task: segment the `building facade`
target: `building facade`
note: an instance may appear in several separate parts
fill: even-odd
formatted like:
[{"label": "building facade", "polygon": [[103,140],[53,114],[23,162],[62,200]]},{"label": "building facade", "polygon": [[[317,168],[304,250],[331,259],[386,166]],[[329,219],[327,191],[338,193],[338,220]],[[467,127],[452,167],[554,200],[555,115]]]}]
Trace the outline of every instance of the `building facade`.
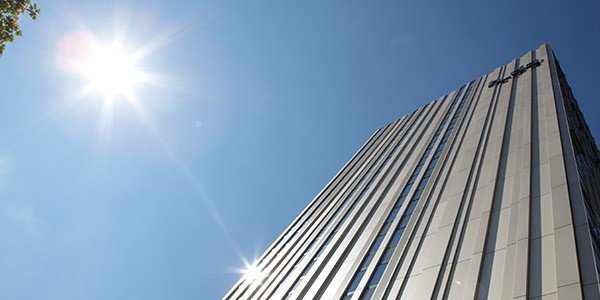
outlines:
[{"label": "building facade", "polygon": [[256,262],[255,270],[244,275],[223,299],[553,299],[600,299],[600,154],[552,50],[545,44],[378,130],[374,134]]}]

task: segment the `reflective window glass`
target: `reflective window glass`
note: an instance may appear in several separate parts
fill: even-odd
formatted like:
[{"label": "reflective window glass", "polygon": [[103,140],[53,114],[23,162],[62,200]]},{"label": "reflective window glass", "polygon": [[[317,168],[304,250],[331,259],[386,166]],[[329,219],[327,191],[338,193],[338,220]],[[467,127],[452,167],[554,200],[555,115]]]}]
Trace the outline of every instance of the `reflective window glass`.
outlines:
[{"label": "reflective window glass", "polygon": [[377,251],[383,240],[384,236],[378,236],[372,246],[370,252],[373,253]]},{"label": "reflective window glass", "polygon": [[362,300],[364,300],[371,299],[374,293],[376,286],[377,285],[375,285],[370,287],[366,290],[365,290],[360,298]]},{"label": "reflective window glass", "polygon": [[411,217],[405,214],[401,219],[398,225],[400,227],[405,227],[407,225],[410,218]]},{"label": "reflective window glass", "polygon": [[365,273],[365,270],[362,270],[357,273],[354,279],[348,289],[349,292],[351,292],[355,291],[357,287]]},{"label": "reflective window glass", "polygon": [[375,284],[379,283],[380,280],[387,266],[387,263],[383,263],[383,264],[378,265],[374,272],[373,276],[370,281],[371,284]]}]

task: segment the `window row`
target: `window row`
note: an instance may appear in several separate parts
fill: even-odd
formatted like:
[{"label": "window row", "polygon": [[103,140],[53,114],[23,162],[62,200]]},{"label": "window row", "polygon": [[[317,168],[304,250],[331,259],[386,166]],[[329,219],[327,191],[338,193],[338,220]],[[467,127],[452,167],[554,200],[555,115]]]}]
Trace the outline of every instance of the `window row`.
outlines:
[{"label": "window row", "polygon": [[[354,196],[358,189],[368,176],[375,166],[379,164],[380,166],[367,183],[361,190],[360,194],[356,198],[350,205],[335,226],[333,231],[319,249],[311,261],[304,269],[296,281],[286,294],[285,299],[291,297],[297,288],[311,269],[316,261],[328,245],[357,205],[359,204],[366,193],[379,176],[383,169],[398,150],[401,143],[405,135],[401,134],[404,129],[409,122],[407,120],[401,127],[393,138],[384,149],[376,161],[372,163],[363,176],[343,202],[329,220],[328,224],[310,244],[310,245],[304,253],[301,259],[299,259],[291,270],[286,275],[284,282],[292,279],[292,271],[302,264],[304,258],[316,245],[319,240],[334,224],[334,218],[345,204]],[[385,155],[395,141],[395,146],[388,155]],[[379,161],[384,157],[386,157],[380,165]]]},{"label": "window row", "polygon": [[460,104],[456,110],[428,166],[410,200],[397,226],[389,243],[385,248],[381,258],[377,265],[362,294],[360,299],[370,299],[376,288],[388,264],[392,254],[402,235],[420,199],[432,173],[460,115],[465,104],[471,93],[473,85],[473,81],[469,85],[462,98],[460,96],[464,86],[460,88],[428,145],[402,192],[396,202],[392,210],[388,215],[384,224],[380,230],[376,239],[371,245],[367,256],[362,262],[345,293],[344,298],[349,299],[354,295],[374,256],[380,247],[399,211],[431,153],[458,101],[460,99]]}]

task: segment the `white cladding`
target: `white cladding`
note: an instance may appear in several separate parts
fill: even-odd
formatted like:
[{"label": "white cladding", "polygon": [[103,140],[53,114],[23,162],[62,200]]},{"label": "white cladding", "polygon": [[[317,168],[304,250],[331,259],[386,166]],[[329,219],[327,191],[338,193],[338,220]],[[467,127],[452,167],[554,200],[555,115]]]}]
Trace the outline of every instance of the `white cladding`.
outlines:
[{"label": "white cladding", "polygon": [[600,299],[598,272],[598,234],[600,198],[600,155],[551,49],[545,44],[386,126],[377,131],[257,261],[258,275],[242,277],[226,295],[224,299],[550,299]]}]

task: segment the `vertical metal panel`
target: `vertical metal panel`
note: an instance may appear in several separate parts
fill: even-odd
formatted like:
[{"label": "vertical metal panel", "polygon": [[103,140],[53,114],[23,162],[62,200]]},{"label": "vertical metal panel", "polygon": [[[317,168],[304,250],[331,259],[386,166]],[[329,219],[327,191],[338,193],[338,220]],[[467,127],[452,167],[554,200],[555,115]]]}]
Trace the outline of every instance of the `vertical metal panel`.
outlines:
[{"label": "vertical metal panel", "polygon": [[[600,169],[600,155],[551,49],[546,44],[478,79],[472,96],[453,125],[448,125],[448,108],[456,93],[467,93],[461,88],[377,131],[262,256],[259,261],[264,277],[253,281],[241,278],[224,299],[281,299],[285,297],[313,299],[341,299],[359,268],[365,268],[364,275],[358,279],[352,299],[514,299],[544,297],[567,299],[596,299],[600,297],[598,274],[600,247],[600,210]],[[438,163],[430,170],[424,186],[416,189],[425,171],[414,177],[414,186],[408,181],[423,156],[423,168],[432,160],[426,149],[440,124],[452,128]],[[408,185],[406,200],[416,193],[420,195],[414,207],[408,208],[408,201],[399,204],[395,201]],[[385,250],[400,222],[408,222],[391,251]],[[365,289],[373,278],[377,279],[375,289]],[[368,252],[376,250],[371,260],[365,263]],[[386,223],[393,209],[395,218]],[[388,262],[383,268],[377,267],[379,262]]]}]

